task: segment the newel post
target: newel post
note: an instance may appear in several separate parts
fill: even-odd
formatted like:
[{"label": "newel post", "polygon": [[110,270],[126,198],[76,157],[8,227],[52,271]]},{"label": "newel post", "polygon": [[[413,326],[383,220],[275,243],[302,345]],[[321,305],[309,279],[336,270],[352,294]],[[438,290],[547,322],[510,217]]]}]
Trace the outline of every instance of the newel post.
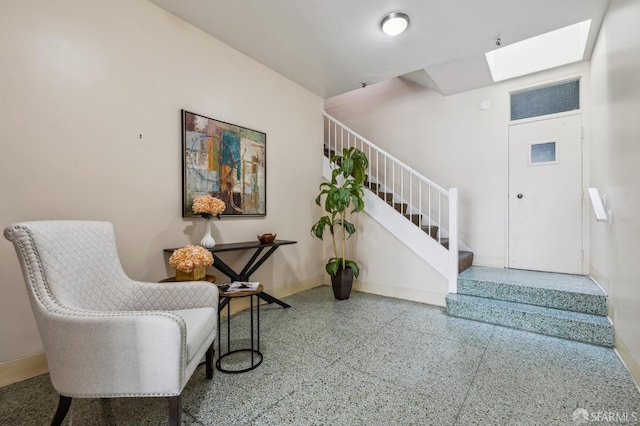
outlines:
[{"label": "newel post", "polygon": [[457,293],[458,261],[458,215],[457,211],[458,205],[458,193],[456,188],[451,188],[449,191],[449,293]]}]

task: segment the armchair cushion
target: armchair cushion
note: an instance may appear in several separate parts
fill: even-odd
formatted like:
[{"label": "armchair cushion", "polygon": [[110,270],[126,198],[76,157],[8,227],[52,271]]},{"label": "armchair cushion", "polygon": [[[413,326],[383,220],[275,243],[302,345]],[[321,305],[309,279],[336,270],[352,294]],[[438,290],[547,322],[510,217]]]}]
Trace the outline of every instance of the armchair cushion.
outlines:
[{"label": "armchair cushion", "polygon": [[187,362],[192,362],[193,358],[197,355],[199,349],[203,347],[206,343],[208,336],[216,334],[217,322],[216,309],[212,307],[207,307],[203,308],[186,309],[171,311],[183,319],[186,325],[187,335],[186,334],[187,356]]}]

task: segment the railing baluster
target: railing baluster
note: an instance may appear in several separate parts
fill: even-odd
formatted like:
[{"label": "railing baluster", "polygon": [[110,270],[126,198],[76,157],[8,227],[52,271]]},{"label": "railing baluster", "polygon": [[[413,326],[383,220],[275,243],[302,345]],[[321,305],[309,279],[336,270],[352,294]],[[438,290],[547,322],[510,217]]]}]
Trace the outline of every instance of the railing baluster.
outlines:
[{"label": "railing baluster", "polygon": [[428,228],[427,226],[429,235],[431,235],[431,222],[432,212],[431,193],[431,185],[429,185],[428,192],[428,206],[429,212],[428,217],[429,215]]},{"label": "railing baluster", "polygon": [[441,193],[438,193],[438,224],[439,230],[440,230],[442,226],[441,217],[441,213],[442,209],[441,204]]},{"label": "railing baluster", "polygon": [[419,189],[418,204],[419,208],[419,212],[418,212],[421,218],[423,217],[422,202],[422,180],[419,180],[418,183]]},{"label": "railing baluster", "polygon": [[[414,204],[413,201],[412,185],[413,179],[411,174],[408,175],[409,183],[409,202],[412,206]],[[418,217],[418,227],[422,226],[421,225],[421,218],[420,216],[416,216]]]},{"label": "railing baluster", "polygon": [[385,192],[388,191],[387,180],[387,157],[385,154],[384,161],[384,180]]}]

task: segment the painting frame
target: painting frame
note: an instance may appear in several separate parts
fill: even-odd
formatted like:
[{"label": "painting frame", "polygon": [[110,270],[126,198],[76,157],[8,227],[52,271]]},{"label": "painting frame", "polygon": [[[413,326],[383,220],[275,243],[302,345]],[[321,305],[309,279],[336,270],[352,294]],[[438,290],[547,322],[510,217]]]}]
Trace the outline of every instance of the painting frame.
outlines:
[{"label": "painting frame", "polygon": [[229,217],[266,216],[267,211],[266,184],[266,147],[267,133],[222,121],[182,109],[181,113],[182,131],[182,218],[201,216],[191,210],[194,197],[209,194],[224,201],[227,209],[220,215]]}]

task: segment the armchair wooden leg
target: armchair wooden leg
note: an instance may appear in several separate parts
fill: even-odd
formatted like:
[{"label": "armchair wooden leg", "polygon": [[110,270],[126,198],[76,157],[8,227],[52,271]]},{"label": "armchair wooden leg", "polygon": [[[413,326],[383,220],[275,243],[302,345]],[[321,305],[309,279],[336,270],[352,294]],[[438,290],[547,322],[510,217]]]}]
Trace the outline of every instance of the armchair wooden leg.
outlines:
[{"label": "armchair wooden leg", "polygon": [[214,344],[212,343],[206,353],[205,363],[206,369],[206,376],[209,380],[213,378],[213,362]]},{"label": "armchair wooden leg", "polygon": [[59,399],[59,403],[56,412],[50,426],[60,426],[63,422],[69,410],[72,401],[71,397],[60,395]]},{"label": "armchair wooden leg", "polygon": [[181,426],[181,396],[179,395],[173,397],[169,397],[169,426]]}]

